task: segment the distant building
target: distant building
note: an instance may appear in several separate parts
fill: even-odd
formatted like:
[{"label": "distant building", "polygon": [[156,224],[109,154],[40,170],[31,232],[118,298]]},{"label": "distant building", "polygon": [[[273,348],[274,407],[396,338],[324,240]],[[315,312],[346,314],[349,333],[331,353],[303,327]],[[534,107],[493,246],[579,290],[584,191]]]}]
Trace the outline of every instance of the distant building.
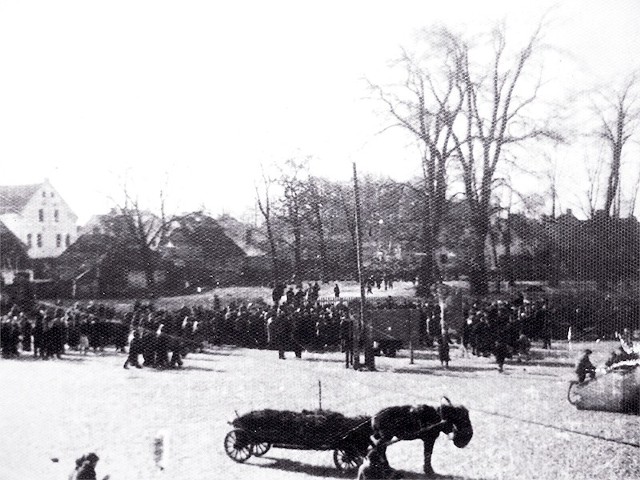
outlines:
[{"label": "distant building", "polygon": [[137,246],[128,239],[120,239],[111,235],[89,233],[82,236],[56,260],[56,273],[59,280],[59,297],[115,297],[141,294],[149,290],[146,280],[147,269],[151,268],[156,288],[163,290],[167,279],[167,264],[160,259],[160,255],[154,251],[150,255],[150,266],[143,262]]},{"label": "distant building", "polygon": [[27,252],[26,245],[22,242],[0,221],[0,275],[4,284],[11,284],[17,272],[29,271],[30,278],[33,272],[30,272],[31,262]]},{"label": "distant building", "polygon": [[241,248],[226,235],[224,231],[214,219],[200,212],[194,212],[173,221],[163,243],[159,249],[162,253],[164,259],[169,261],[179,268],[183,277],[183,282],[186,289],[194,285],[201,286],[210,286],[236,284],[242,281],[243,266],[245,254]]},{"label": "distant building", "polygon": [[225,235],[231,239],[244,253],[243,264],[243,281],[246,283],[262,283],[267,282],[271,277],[272,271],[272,259],[259,247],[260,241],[266,242],[266,240],[260,231],[251,225],[242,222],[226,214],[216,218],[216,221],[224,231]]},{"label": "distant building", "polygon": [[59,257],[77,238],[76,215],[47,179],[39,184],[12,186],[0,186],[0,219],[6,226],[20,241],[26,245],[28,256],[33,259]]}]

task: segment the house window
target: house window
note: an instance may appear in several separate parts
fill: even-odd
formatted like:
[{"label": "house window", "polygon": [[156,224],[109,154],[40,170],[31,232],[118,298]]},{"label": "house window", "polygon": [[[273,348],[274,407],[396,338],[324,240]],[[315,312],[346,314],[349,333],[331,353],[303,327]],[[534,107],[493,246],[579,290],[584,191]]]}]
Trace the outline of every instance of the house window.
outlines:
[{"label": "house window", "polygon": [[44,222],[44,211],[43,209],[39,209],[38,213],[40,222]]},{"label": "house window", "polygon": [[42,247],[42,234],[37,234],[37,247],[40,248]]},{"label": "house window", "polygon": [[56,210],[54,210],[54,218],[55,222],[59,222],[59,212],[56,208]]},{"label": "house window", "polygon": [[61,247],[62,243],[62,236],[61,234],[57,234],[56,237],[56,247],[59,248]]},{"label": "house window", "polygon": [[69,247],[71,243],[71,241],[70,234],[67,234],[65,239],[65,243],[66,247]]},{"label": "house window", "polygon": [[32,234],[27,234],[27,247],[30,248],[32,247]]}]

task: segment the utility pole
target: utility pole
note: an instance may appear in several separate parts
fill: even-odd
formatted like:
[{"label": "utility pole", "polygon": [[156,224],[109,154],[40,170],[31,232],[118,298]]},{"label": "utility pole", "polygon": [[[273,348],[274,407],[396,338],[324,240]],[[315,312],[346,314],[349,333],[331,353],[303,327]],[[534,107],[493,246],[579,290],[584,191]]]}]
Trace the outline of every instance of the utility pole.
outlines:
[{"label": "utility pole", "polygon": [[[353,161],[353,173],[355,204],[356,251],[357,253],[357,260],[358,278],[360,285],[360,310],[359,327],[361,334],[357,338],[363,338],[365,359],[365,368],[371,371],[375,370],[375,359],[373,349],[373,327],[371,323],[371,319],[366,315],[365,294],[365,289],[362,270],[362,239],[361,216],[361,208],[356,165]],[[359,367],[354,360],[354,369]]]}]

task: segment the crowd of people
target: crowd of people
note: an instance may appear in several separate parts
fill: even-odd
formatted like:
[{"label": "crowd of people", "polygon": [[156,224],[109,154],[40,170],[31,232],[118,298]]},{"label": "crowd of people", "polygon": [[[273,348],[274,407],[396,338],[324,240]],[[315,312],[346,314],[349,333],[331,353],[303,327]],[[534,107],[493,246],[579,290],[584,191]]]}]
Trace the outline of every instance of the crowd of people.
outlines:
[{"label": "crowd of people", "polygon": [[[0,318],[0,340],[3,358],[12,358],[27,353],[44,360],[63,357],[66,347],[83,353],[103,351],[107,345],[115,346],[116,350],[124,352],[127,344],[129,356],[123,367],[146,366],[162,368],[181,366],[183,357],[189,352],[201,350],[207,345],[233,345],[251,348],[271,348],[279,350],[282,359],[285,351],[293,351],[300,357],[303,350],[320,350],[339,346],[345,335],[345,323],[351,321],[347,305],[339,301],[324,305],[314,300],[313,294],[305,293],[304,298],[285,292],[282,299],[272,305],[233,302],[223,308],[218,301],[211,306],[183,307],[174,311],[154,308],[153,304],[136,303],[126,312],[117,312],[111,307],[91,302],[85,305],[77,303],[67,308],[57,305],[40,305],[32,311],[20,311],[16,305]],[[138,363],[138,355],[144,360]]]},{"label": "crowd of people", "polygon": [[523,294],[519,293],[512,301],[497,300],[492,302],[477,301],[469,308],[461,330],[462,344],[465,350],[470,349],[473,355],[484,356],[494,355],[500,371],[502,371],[505,359],[512,355],[517,355],[518,359],[528,358],[532,337],[542,340],[543,348],[550,349],[552,328],[547,302],[543,300],[532,302],[525,299]]},{"label": "crowd of people", "polygon": [[27,353],[43,360],[61,358],[67,346],[85,353],[91,349],[101,352],[108,345],[113,345],[119,350],[124,351],[128,341],[129,330],[117,319],[115,309],[102,305],[97,305],[92,302],[83,308],[77,302],[73,307],[64,308],[60,305],[41,305],[29,311],[22,311],[15,305],[4,315],[0,319],[0,344],[3,358],[12,358]]},{"label": "crowd of people", "polygon": [[[271,306],[263,302],[249,303],[232,302],[223,308],[216,296],[213,304],[184,307],[174,311],[155,308],[153,304],[137,302],[127,311],[117,311],[112,307],[91,302],[85,305],[78,303],[66,308],[61,305],[40,305],[31,311],[20,311],[16,305],[0,318],[0,348],[5,359],[28,353],[43,360],[61,358],[68,348],[85,354],[89,351],[99,352],[109,345],[124,353],[129,345],[127,359],[123,366],[167,368],[183,366],[183,356],[211,345],[235,345],[240,347],[278,350],[280,358],[285,358],[285,352],[292,351],[299,358],[303,351],[320,351],[339,348],[346,353],[346,366],[353,361],[355,309],[340,298],[339,285],[335,285],[333,299],[319,299],[320,288],[317,282],[304,290],[302,285],[286,287],[280,284],[273,289]],[[551,347],[551,320],[546,300],[530,302],[521,294],[509,301],[475,301],[464,313],[466,319],[457,333],[463,354],[482,356],[494,355],[500,372],[507,357],[528,358],[532,338],[542,339],[544,349]],[[442,367],[448,367],[450,346],[454,341],[440,314],[440,304],[435,295],[429,302],[406,300],[399,305],[391,296],[379,301],[374,308],[410,308],[419,310],[418,343],[431,348],[435,341]]]}]

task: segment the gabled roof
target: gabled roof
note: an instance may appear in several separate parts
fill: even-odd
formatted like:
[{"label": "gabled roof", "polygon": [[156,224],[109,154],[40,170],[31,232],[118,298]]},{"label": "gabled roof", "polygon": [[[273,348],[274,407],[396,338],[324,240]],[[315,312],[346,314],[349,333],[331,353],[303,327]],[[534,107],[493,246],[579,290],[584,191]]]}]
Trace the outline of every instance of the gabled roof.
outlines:
[{"label": "gabled roof", "polygon": [[256,236],[261,235],[258,231],[249,225],[239,221],[227,214],[224,214],[217,218],[216,221],[224,231],[224,232],[238,247],[242,249],[246,256],[253,257],[265,256],[267,254],[255,244]]},{"label": "gabled roof", "polygon": [[209,260],[216,260],[246,256],[245,251],[230,238],[216,220],[201,212],[194,212],[174,220],[172,229],[167,237],[170,242],[176,249],[176,253],[182,251],[191,261],[202,261],[202,258]]},{"label": "gabled roof", "polygon": [[0,214],[15,213],[20,213],[28,202],[42,185],[42,183],[39,184],[10,186],[0,186]]},{"label": "gabled roof", "polygon": [[[99,265],[103,271],[121,266],[125,266],[129,271],[138,270],[144,270],[145,266],[137,246],[132,242],[117,238],[111,235],[87,233],[83,235],[59,256],[56,260],[60,277],[64,279],[74,278],[78,275]],[[150,255],[150,259],[157,267],[160,263],[160,255],[153,250]]]}]

